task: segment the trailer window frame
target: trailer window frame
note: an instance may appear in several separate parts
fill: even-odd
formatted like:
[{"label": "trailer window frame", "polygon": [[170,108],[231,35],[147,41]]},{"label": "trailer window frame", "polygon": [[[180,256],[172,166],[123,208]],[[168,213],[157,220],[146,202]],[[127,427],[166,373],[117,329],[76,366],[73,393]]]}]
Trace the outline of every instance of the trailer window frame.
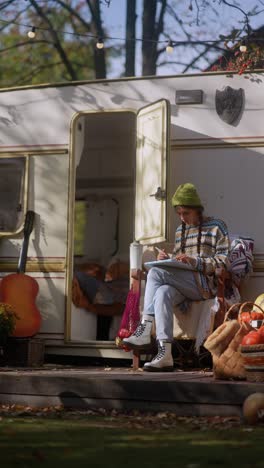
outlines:
[{"label": "trailer window frame", "polygon": [[[1,154],[0,157],[0,238],[18,234],[23,230],[25,213],[27,208],[28,196],[29,161],[28,155],[24,154]],[[6,179],[6,175],[11,168],[13,168],[14,183],[20,182],[18,188],[16,184],[16,190],[14,190],[14,199],[10,201],[5,197],[6,193],[6,189],[12,187],[12,171],[10,176]],[[14,214],[16,215],[14,224],[10,224],[10,217]],[[6,205],[1,206],[1,200],[6,200]],[[15,207],[10,214],[10,203],[12,210],[12,205]],[[15,167],[16,159],[18,162],[17,167]],[[4,191],[1,197],[1,189]],[[3,180],[7,183],[2,185]],[[12,193],[10,189],[9,194]],[[20,178],[18,177],[20,172]],[[7,225],[5,230],[5,224]]]}]

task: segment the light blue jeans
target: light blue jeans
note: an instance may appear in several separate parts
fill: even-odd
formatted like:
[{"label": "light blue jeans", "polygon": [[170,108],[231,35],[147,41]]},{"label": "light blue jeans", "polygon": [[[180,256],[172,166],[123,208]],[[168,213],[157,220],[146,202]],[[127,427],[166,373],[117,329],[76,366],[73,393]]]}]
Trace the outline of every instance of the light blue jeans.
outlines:
[{"label": "light blue jeans", "polygon": [[144,308],[143,315],[155,315],[156,333],[157,340],[173,341],[173,307],[181,303],[186,299],[191,300],[201,300],[203,299],[199,291],[192,271],[184,270],[176,270],[170,271],[157,267],[152,267],[147,276],[147,280],[144,301]]}]

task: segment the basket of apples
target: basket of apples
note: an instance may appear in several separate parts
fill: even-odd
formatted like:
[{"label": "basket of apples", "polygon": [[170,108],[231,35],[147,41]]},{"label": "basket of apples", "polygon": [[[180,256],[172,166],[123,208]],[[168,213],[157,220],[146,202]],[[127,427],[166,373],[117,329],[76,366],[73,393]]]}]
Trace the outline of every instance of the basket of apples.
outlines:
[{"label": "basket of apples", "polygon": [[[254,329],[248,332],[243,338],[241,343],[240,350],[246,374],[246,380],[254,382],[264,382],[264,313],[260,307],[254,304],[254,308],[250,311],[243,314],[243,311],[240,315],[240,320],[248,321]],[[256,306],[261,310],[258,311],[254,310]],[[249,313],[249,317],[245,314]]]}]

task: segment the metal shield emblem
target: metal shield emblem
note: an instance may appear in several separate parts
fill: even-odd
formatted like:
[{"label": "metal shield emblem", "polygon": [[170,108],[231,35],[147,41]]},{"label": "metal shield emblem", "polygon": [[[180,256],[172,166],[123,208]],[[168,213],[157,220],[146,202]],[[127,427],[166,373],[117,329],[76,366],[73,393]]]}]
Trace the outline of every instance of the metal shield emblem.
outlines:
[{"label": "metal shield emblem", "polygon": [[216,109],[217,113],[222,120],[229,124],[231,124],[236,121],[241,113],[243,105],[244,97],[243,88],[235,89],[231,88],[230,86],[226,86],[223,91],[216,90],[215,101]]}]

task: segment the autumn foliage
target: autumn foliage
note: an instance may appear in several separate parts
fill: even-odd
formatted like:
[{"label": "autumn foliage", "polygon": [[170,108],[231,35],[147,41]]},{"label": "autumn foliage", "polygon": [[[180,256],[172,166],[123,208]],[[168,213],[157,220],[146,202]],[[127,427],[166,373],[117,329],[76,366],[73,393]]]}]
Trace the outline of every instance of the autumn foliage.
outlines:
[{"label": "autumn foliage", "polygon": [[257,44],[253,44],[248,46],[246,52],[241,52],[237,46],[234,50],[229,50],[227,54],[220,57],[217,63],[216,63],[211,67],[210,71],[224,71],[235,72],[241,75],[246,71],[251,70],[260,69],[264,68],[264,48]]}]

